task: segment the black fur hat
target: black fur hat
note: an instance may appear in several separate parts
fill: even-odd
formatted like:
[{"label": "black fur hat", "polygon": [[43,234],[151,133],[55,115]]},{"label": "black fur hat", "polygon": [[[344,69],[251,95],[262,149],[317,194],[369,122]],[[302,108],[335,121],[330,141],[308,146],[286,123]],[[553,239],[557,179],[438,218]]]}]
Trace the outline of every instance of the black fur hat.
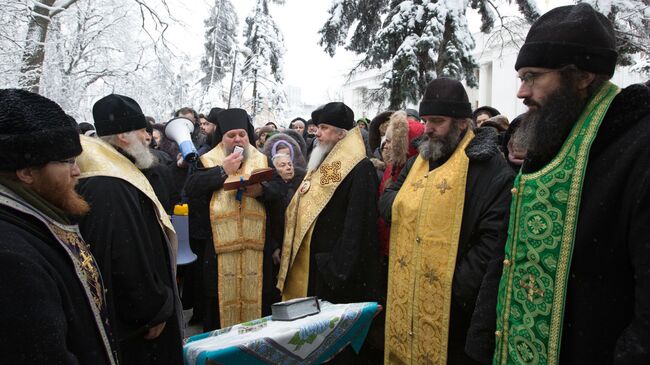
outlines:
[{"label": "black fur hat", "polygon": [[95,131],[95,126],[90,123],[86,122],[82,122],[78,124],[79,132],[79,134],[84,134],[89,131]]},{"label": "black fur hat", "polygon": [[559,68],[572,64],[582,70],[600,74],[613,75],[617,58],[615,33],[611,22],[602,14],[593,9],[589,4],[581,3],[576,5],[558,7],[549,11],[536,20],[529,31],[524,44],[519,52],[515,66],[516,71],[523,67]]},{"label": "black fur hat", "polygon": [[470,102],[464,87],[459,81],[448,78],[438,78],[430,82],[427,86],[423,97],[419,107],[419,113],[421,117],[435,115],[446,116],[454,118],[472,118],[472,111]]},{"label": "black fur hat", "polygon": [[15,89],[1,89],[0,94],[0,170],[11,171],[27,167],[40,166],[52,161],[64,160],[79,155],[82,151],[76,122],[67,116],[58,104],[40,95],[23,90]]},{"label": "black fur hat", "polygon": [[148,124],[144,115],[139,105],[136,101],[129,97],[116,94],[110,94],[96,102],[93,106],[93,117],[98,137],[117,134],[147,128]]},{"label": "black fur hat", "polygon": [[311,115],[312,119],[316,125],[323,123],[347,130],[354,128],[354,113],[348,106],[341,102],[331,102],[314,110]]}]

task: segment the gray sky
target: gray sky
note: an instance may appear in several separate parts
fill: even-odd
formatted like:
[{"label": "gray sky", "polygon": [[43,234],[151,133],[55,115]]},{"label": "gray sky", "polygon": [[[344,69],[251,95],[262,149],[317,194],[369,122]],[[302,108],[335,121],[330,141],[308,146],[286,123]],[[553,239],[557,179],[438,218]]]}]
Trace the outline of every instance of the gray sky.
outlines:
[{"label": "gray sky", "polygon": [[[335,57],[328,56],[317,43],[319,39],[318,31],[328,18],[328,11],[332,0],[286,0],[284,5],[270,5],[271,13],[283,34],[286,51],[284,58],[284,69],[285,85],[301,87],[303,101],[312,104],[319,104],[332,98],[343,83],[346,75],[359,57],[339,47]],[[174,26],[169,31],[169,36],[173,43],[181,47],[189,55],[192,70],[197,68],[203,54],[204,30],[203,23],[214,0],[195,0],[183,2],[178,1],[173,10],[176,17],[187,23],[183,26]],[[246,16],[251,13],[256,0],[231,0],[238,12],[240,24],[238,34],[241,39]],[[551,7],[567,4],[571,0],[537,0],[538,6],[543,13]],[[480,19],[476,14],[467,13],[471,32],[478,31]],[[500,13],[517,13],[516,7],[500,7]]]}]

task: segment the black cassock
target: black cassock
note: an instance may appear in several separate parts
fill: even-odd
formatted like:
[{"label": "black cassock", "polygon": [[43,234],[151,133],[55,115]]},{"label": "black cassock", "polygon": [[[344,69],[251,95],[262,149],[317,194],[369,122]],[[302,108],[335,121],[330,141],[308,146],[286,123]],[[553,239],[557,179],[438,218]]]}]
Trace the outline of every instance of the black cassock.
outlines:
[{"label": "black cassock", "polygon": [[0,364],[110,364],[86,294],[73,265],[62,245],[54,238],[45,225],[35,218],[0,204],[0,292]]},{"label": "black cassock", "polygon": [[380,257],[378,234],[376,225],[378,214],[377,206],[378,180],[374,166],[368,159],[364,159],[355,166],[342,181],[329,201],[317,218],[310,245],[310,255],[308,295],[313,295],[333,303],[345,303],[380,300],[386,285],[381,282]]},{"label": "black cassock", "polygon": [[[100,268],[107,293],[107,298],[113,332],[118,341],[121,364],[182,364],[182,351],[180,321],[180,307],[171,266],[169,249],[164,235],[156,217],[155,208],[149,198],[128,182],[117,178],[100,176],[81,179],[76,189],[91,204],[91,212],[81,220],[79,225],[82,235],[91,248]],[[165,328],[159,337],[153,340],[143,339],[148,329],[166,321]]]}]

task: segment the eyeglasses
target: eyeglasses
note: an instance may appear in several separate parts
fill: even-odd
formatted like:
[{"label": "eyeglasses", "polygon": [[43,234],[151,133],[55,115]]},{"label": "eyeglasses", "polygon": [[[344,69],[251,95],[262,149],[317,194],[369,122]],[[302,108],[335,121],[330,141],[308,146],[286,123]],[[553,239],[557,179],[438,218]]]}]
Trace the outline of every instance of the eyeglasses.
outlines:
[{"label": "eyeglasses", "polygon": [[74,158],[64,159],[65,160],[51,161],[54,162],[64,164],[75,165],[76,163],[76,157],[72,157]]},{"label": "eyeglasses", "polygon": [[549,73],[556,72],[560,71],[560,69],[554,69],[552,70],[540,72],[527,72],[523,75],[518,77],[522,83],[528,87],[532,87],[534,85],[535,79],[536,79],[541,76]]}]

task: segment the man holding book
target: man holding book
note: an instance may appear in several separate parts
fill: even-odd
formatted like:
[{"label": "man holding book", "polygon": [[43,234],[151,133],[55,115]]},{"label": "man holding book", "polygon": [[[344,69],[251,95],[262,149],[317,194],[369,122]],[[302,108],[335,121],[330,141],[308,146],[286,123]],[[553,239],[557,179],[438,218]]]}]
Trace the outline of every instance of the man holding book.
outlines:
[{"label": "man holding book", "polygon": [[[213,285],[219,300],[208,301],[205,310],[206,319],[204,323],[205,330],[229,326],[261,317],[263,251],[265,243],[265,232],[266,212],[263,203],[259,199],[263,192],[261,184],[248,185],[244,188],[231,190],[224,189],[224,183],[228,180],[243,178],[258,169],[269,167],[268,158],[252,146],[253,128],[244,109],[229,109],[218,112],[217,118],[217,140],[221,140],[213,149],[200,157],[200,168],[196,169],[188,179],[185,189],[188,197],[195,199],[209,199],[210,222],[218,275],[206,278],[205,285]],[[210,259],[214,259],[214,255],[206,255],[205,263],[215,265]]]}]

